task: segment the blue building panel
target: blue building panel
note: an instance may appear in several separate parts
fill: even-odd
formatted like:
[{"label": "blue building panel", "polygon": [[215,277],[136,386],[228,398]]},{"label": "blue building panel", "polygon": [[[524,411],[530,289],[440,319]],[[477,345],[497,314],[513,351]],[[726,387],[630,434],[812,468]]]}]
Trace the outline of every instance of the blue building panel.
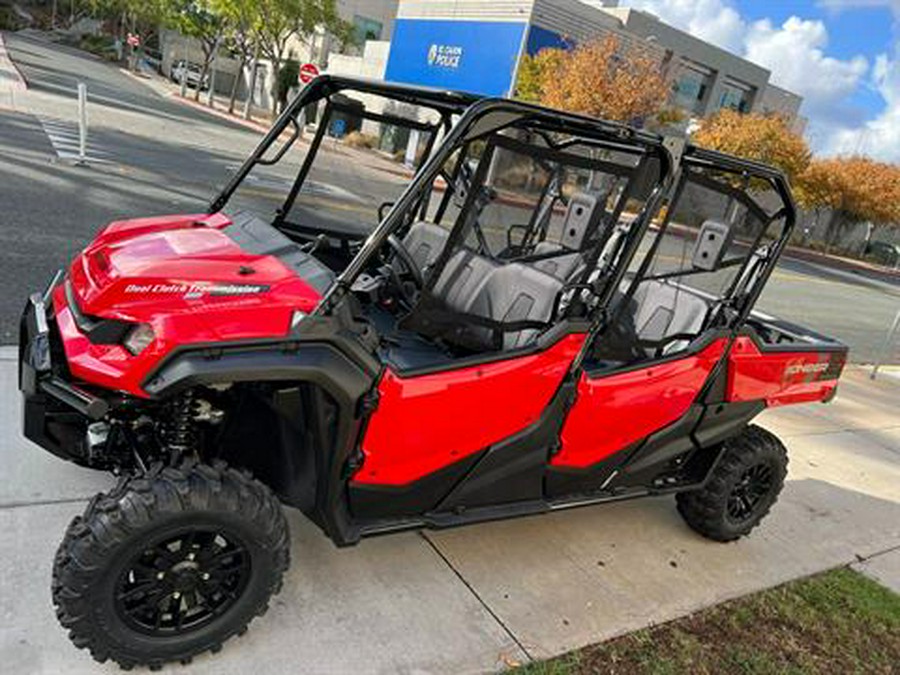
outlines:
[{"label": "blue building panel", "polygon": [[536,25],[531,25],[526,46],[526,52],[529,56],[533,56],[543,49],[550,48],[570,49],[575,46],[575,42],[571,38],[567,38],[553,31]]},{"label": "blue building panel", "polygon": [[489,96],[507,96],[512,88],[514,72],[526,24],[513,22],[498,22],[398,19],[395,24],[385,76],[385,80],[464,91]]}]

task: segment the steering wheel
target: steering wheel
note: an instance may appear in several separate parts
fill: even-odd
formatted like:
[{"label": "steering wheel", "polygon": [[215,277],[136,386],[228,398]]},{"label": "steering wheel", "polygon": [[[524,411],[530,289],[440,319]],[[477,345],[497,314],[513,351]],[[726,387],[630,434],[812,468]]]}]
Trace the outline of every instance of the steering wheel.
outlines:
[{"label": "steering wheel", "polygon": [[[402,272],[398,272],[393,264],[388,265],[392,277],[405,302],[410,308],[415,305],[416,297],[422,290],[424,286],[424,279],[421,271],[409,251],[398,237],[392,234],[387,237],[387,242],[395,255],[394,260],[400,263],[403,268]],[[403,281],[405,276],[415,287],[412,292]]]}]

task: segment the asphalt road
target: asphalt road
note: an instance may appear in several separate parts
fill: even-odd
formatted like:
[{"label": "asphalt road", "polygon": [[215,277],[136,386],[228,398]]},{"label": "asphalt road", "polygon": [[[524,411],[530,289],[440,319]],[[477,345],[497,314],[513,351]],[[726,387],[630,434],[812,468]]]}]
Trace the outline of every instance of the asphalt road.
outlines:
[{"label": "asphalt road", "polygon": [[[54,270],[67,262],[105,223],[122,218],[168,213],[200,212],[260,139],[260,134],[179,103],[108,64],[79,51],[16,34],[7,34],[8,50],[30,84],[28,91],[17,97],[17,109],[0,109],[0,249],[4,250],[0,267],[0,343],[13,344],[17,338],[17,316],[27,295],[43,286]],[[888,325],[900,306],[900,287],[786,258],[774,275],[758,308],[848,342],[854,361],[871,362],[876,356]],[[374,171],[331,151],[311,178],[323,185],[345,187],[365,198],[345,216],[364,229],[375,222],[374,204],[400,191],[403,179]],[[90,153],[99,160],[83,168],[59,157],[60,140],[56,131],[76,121],[76,84],[85,81],[89,90]],[[261,182],[250,186],[243,204],[265,212],[276,204],[271,195],[280,192],[291,177],[278,169],[260,176]],[[304,213],[313,214],[320,210],[313,194]]]}]

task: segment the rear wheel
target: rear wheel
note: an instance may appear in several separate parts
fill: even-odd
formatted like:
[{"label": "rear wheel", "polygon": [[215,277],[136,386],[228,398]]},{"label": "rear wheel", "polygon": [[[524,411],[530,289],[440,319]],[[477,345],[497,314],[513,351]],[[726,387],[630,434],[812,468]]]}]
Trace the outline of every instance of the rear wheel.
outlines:
[{"label": "rear wheel", "polygon": [[723,454],[703,489],[676,494],[676,501],[679,512],[691,528],[708,538],[719,541],[731,541],[749,533],[769,511],[782,489],[787,470],[787,454],[784,446],[772,433],[751,424],[744,432],[727,442]]},{"label": "rear wheel", "polygon": [[82,516],[74,518],[58,550],[54,566],[52,594],[59,619],[77,647],[89,649],[97,661],[113,659],[125,668],[137,665],[156,667],[173,660],[186,662],[199,652],[218,650],[227,638],[244,632],[249,621],[266,610],[269,597],[280,590],[282,576],[289,563],[288,527],[277,499],[263,484],[221,463],[214,466],[188,463],[151,472],[148,476],[122,482],[114,491],[95,496]]}]

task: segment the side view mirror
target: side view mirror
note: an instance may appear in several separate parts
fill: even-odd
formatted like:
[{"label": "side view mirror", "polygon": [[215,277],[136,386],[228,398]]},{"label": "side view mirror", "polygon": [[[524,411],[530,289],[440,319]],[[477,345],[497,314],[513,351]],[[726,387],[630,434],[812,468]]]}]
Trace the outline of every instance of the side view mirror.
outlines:
[{"label": "side view mirror", "polygon": [[383,221],[389,209],[394,205],[394,201],[384,201],[378,208],[378,218],[379,222]]},{"label": "side view mirror", "polygon": [[696,242],[692,258],[692,267],[697,270],[710,271],[716,270],[720,264],[727,248],[731,242],[731,228],[726,224],[711,220],[706,220],[702,225]]}]

